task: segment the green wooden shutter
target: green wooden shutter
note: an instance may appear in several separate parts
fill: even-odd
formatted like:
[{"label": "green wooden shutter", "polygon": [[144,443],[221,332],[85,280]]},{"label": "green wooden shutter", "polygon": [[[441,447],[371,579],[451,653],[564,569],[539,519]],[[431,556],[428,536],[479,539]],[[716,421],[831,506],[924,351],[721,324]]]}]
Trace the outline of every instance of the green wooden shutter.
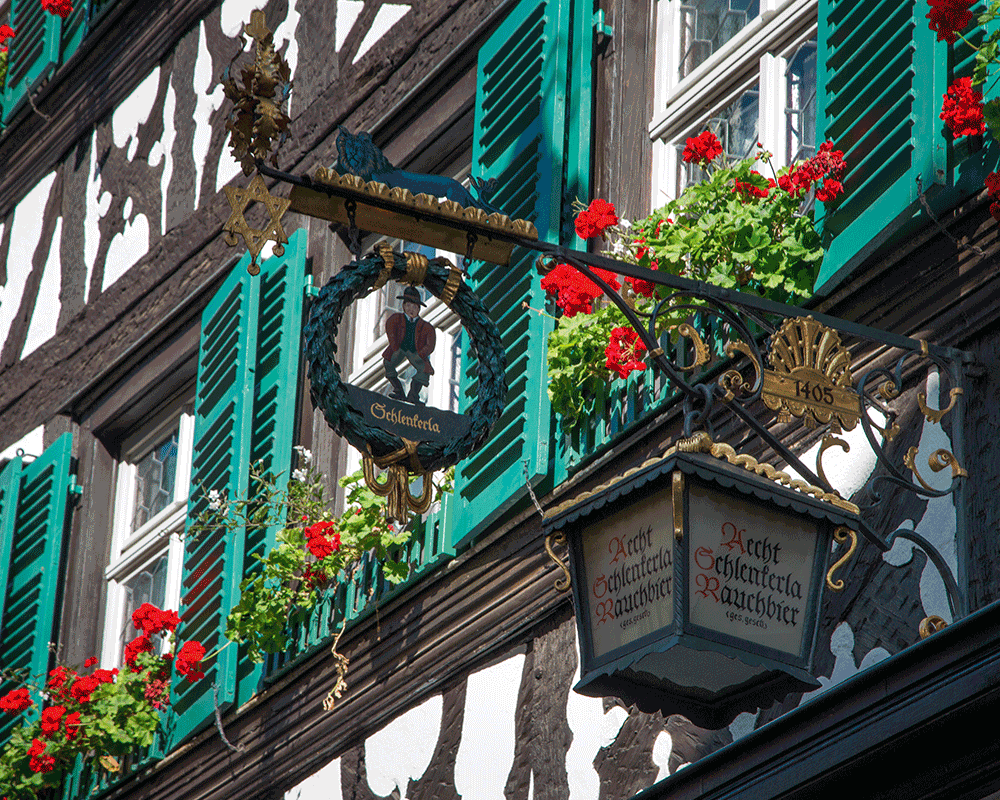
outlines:
[{"label": "green wooden shutter", "polygon": [[[822,294],[832,289],[881,246],[898,240],[929,221],[920,201],[920,186],[932,210],[939,214],[982,189],[985,176],[996,167],[996,153],[986,150],[979,139],[953,139],[939,116],[943,97],[951,80],[972,74],[972,49],[960,40],[950,48],[928,28],[926,3],[913,0],[820,0],[818,91],[824,113],[819,122],[820,139],[831,139],[844,153],[848,165],[843,200],[830,208],[819,207],[817,214],[827,251],[815,289]],[[982,41],[983,29],[973,24],[969,35]],[[991,86],[986,99],[998,94]],[[973,12],[984,10],[982,1]]]},{"label": "green wooden shutter", "polygon": [[[59,62],[61,41],[61,19],[43,9],[39,0],[11,0],[11,25],[18,33],[9,43],[9,59],[5,90],[3,96],[3,122],[7,124],[26,99],[28,92],[33,90],[39,81],[49,76]],[[85,3],[80,3],[85,15]]]},{"label": "green wooden shutter", "polygon": [[[60,582],[59,570],[65,529],[72,451],[72,437],[69,433],[63,435],[38,458],[25,466],[19,457],[11,461],[0,475],[0,562],[2,597],[0,604],[0,668],[24,673],[33,677],[44,677],[52,655],[48,644],[55,639]],[[0,720],[0,743],[4,742],[23,717],[3,716]],[[0,685],[0,695],[8,693],[16,684],[3,681]]]},{"label": "green wooden shutter", "polygon": [[[499,180],[493,202],[511,217],[532,219],[544,241],[559,242],[568,186],[574,195],[585,188],[589,172],[590,35],[571,46],[573,16],[570,0],[522,0],[479,51],[472,174]],[[463,544],[527,493],[526,478],[535,484],[549,472],[552,412],[546,390],[546,339],[553,326],[548,318],[522,309],[525,301],[538,310],[546,302],[533,266],[534,254],[516,249],[509,268],[478,262],[469,269],[469,282],[483,300],[500,330],[507,356],[507,407],[482,449],[457,466],[455,492],[458,505],[450,545]],[[471,354],[463,363],[461,402],[466,405],[474,399],[477,386],[477,361]]]},{"label": "green wooden shutter", "polygon": [[[258,277],[247,274],[248,255],[236,266],[203,312],[195,406],[195,434],[188,525],[207,509],[206,493],[214,489],[229,499],[247,497],[250,462],[263,459],[267,468],[287,479],[295,412],[306,239],[305,230],[292,236],[283,256],[266,260]],[[185,537],[180,613],[184,622],[179,638],[200,641],[210,653],[227,644],[224,621],[239,595],[239,586],[253,552],[262,552],[275,539],[273,529],[248,540],[243,529],[232,532]],[[254,669],[240,665],[240,649],[233,644],[205,663],[205,678],[194,685],[179,677],[176,683],[177,696],[168,733],[171,747],[212,719],[214,712],[213,684],[217,689],[220,708],[247,700],[259,676]]]}]

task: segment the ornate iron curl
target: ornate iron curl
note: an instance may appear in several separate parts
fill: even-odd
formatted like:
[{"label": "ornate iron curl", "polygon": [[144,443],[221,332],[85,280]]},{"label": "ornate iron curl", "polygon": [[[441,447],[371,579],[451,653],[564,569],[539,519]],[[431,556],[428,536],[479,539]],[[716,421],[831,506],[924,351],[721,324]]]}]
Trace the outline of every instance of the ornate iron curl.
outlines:
[{"label": "ornate iron curl", "polygon": [[937,570],[945,586],[950,611],[954,619],[960,617],[962,609],[966,607],[966,599],[960,589],[947,563],[936,548],[925,538],[910,528],[899,528],[888,536],[886,540],[891,548],[896,539],[902,539],[910,541],[920,547]]},{"label": "ornate iron curl", "polygon": [[[338,326],[345,309],[369,291],[387,264],[378,252],[346,265],[324,286],[312,307],[309,319],[304,328],[305,354],[309,364],[310,392],[313,404],[321,408],[330,426],[363,453],[368,453],[377,460],[386,458],[401,450],[406,451],[406,444],[400,437],[367,424],[360,413],[351,407],[335,356]],[[504,408],[506,393],[506,357],[498,331],[479,298],[463,283],[457,290],[451,303],[471,341],[479,362],[479,394],[466,413],[472,422],[466,435],[446,442],[419,442],[413,450],[422,471],[428,472],[449,467],[472,452],[485,441]],[[429,262],[423,285],[438,298],[445,292],[452,271],[436,262]],[[406,256],[393,253],[391,272],[392,279],[404,280],[407,270]]]}]

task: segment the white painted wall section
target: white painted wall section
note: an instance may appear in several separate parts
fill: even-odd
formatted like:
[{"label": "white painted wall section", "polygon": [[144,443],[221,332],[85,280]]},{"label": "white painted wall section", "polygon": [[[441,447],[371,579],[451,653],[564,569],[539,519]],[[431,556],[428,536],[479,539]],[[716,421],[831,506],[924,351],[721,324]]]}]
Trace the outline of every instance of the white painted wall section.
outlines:
[{"label": "white painted wall section", "polygon": [[250,21],[250,15],[253,10],[262,9],[266,7],[268,0],[224,0],[220,9],[220,27],[225,37],[234,38],[242,31],[242,26]]},{"label": "white painted wall section", "polygon": [[364,7],[364,0],[337,0],[335,24],[335,52],[339,52],[346,41],[347,37]]},{"label": "white painted wall section", "polygon": [[13,459],[17,454],[17,450],[20,449],[27,455],[38,456],[42,454],[44,447],[44,426],[38,426],[5,449],[0,454],[0,459]]},{"label": "white painted wall section", "polygon": [[150,166],[157,167],[162,157],[164,162],[160,180],[161,194],[161,235],[165,235],[167,230],[168,200],[168,191],[174,168],[173,148],[176,138],[175,114],[176,110],[176,94],[171,76],[168,84],[164,101],[163,116],[163,133],[160,140],[155,144],[151,150],[148,162]]},{"label": "white painted wall section", "polygon": [[137,263],[149,251],[149,220],[144,214],[137,214],[130,220],[133,209],[132,198],[128,197],[123,207],[124,231],[114,236],[109,245],[105,262],[102,285],[102,293]]},{"label": "white painted wall section", "polygon": [[[600,778],[594,766],[594,761],[600,749],[612,745],[628,717],[627,712],[619,706],[613,706],[605,713],[603,706],[603,699],[585,696],[570,690],[567,702],[567,720],[572,733],[572,741],[567,754],[566,765],[570,800],[593,800],[600,795]],[[571,686],[580,680],[579,662],[579,644],[577,644],[577,667]]]},{"label": "white painted wall section", "polygon": [[284,800],[343,800],[341,776],[341,759],[337,758],[297,786],[285,793]]},{"label": "white painted wall section", "polygon": [[352,63],[356,63],[398,22],[408,13],[411,7],[410,5],[385,3],[379,9],[369,29],[360,45]]},{"label": "white painted wall section", "polygon": [[462,736],[456,756],[454,768],[456,790],[464,800],[495,800],[504,796],[504,790],[513,762],[515,743],[515,717],[518,693],[525,655],[519,654],[472,674],[468,679]]},{"label": "white painted wall section", "polygon": [[63,218],[61,216],[57,221],[48,255],[39,287],[36,303],[32,312],[21,356],[22,360],[45,342],[56,334],[58,319],[61,308],[60,294],[61,288],[61,271],[60,248]]},{"label": "white painted wall section", "polygon": [[193,77],[193,87],[196,98],[194,117],[195,128],[192,145],[192,154],[195,170],[195,185],[194,208],[200,207],[200,197],[201,185],[211,140],[211,115],[220,108],[225,98],[224,92],[213,67],[212,58],[207,46],[205,22],[199,24],[199,43]]},{"label": "white painted wall section", "polygon": [[86,279],[84,287],[84,303],[88,303],[91,280],[100,244],[100,233],[99,222],[109,211],[112,198],[110,192],[101,192],[102,180],[98,170],[96,131],[91,137],[90,169],[85,191],[84,248],[84,259],[86,270]]},{"label": "white painted wall section", "polygon": [[12,222],[9,253],[7,259],[7,282],[0,290],[0,347],[6,342],[14,317],[18,311],[35,252],[40,243],[45,209],[56,175],[54,171],[40,180],[16,206]]},{"label": "white painted wall section", "polygon": [[378,732],[367,738],[365,744],[365,764],[369,786],[376,795],[386,796],[398,789],[400,799],[405,800],[409,779],[417,780],[423,775],[430,763],[441,732],[443,705],[442,695],[435,695],[420,705],[399,716]]},{"label": "white painted wall section", "polygon": [[138,146],[138,132],[141,125],[146,123],[156,101],[160,72],[158,65],[115,110],[112,116],[112,133],[115,146],[120,149],[127,147],[126,158],[131,162],[136,154]]}]

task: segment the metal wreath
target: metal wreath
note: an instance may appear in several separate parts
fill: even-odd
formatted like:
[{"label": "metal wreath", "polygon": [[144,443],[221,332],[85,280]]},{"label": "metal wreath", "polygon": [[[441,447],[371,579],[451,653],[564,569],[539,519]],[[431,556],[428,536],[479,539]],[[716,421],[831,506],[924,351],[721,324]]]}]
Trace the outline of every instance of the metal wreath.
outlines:
[{"label": "metal wreath", "polygon": [[448,468],[470,454],[485,441],[504,408],[506,394],[505,353],[498,330],[478,296],[460,279],[461,273],[442,264],[443,260],[428,261],[420,255],[391,253],[385,248],[348,264],[322,288],[310,311],[309,319],[304,328],[305,354],[309,362],[310,394],[314,405],[321,408],[327,421],[334,430],[362,452],[380,461],[406,449],[406,443],[400,437],[367,424],[360,413],[352,407],[335,358],[337,330],[344,311],[351,304],[388,280],[424,286],[456,312],[470,340],[470,350],[478,357],[478,390],[476,399],[465,413],[471,420],[470,430],[464,435],[447,442],[416,442],[415,455],[423,472]]}]

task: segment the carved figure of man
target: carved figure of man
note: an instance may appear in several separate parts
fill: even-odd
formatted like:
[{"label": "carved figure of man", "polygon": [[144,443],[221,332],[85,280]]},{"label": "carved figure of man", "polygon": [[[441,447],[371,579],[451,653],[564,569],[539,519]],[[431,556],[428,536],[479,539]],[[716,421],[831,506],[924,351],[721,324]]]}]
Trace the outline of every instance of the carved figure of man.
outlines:
[{"label": "carved figure of man", "polygon": [[[433,370],[429,358],[435,347],[436,334],[433,326],[419,317],[420,307],[425,305],[421,300],[419,291],[410,285],[397,299],[403,300],[402,313],[398,312],[388,317],[385,324],[388,346],[382,354],[385,374],[392,389],[392,397],[418,404],[420,390],[428,385]],[[398,367],[406,361],[417,370],[405,394],[398,375]]]}]

